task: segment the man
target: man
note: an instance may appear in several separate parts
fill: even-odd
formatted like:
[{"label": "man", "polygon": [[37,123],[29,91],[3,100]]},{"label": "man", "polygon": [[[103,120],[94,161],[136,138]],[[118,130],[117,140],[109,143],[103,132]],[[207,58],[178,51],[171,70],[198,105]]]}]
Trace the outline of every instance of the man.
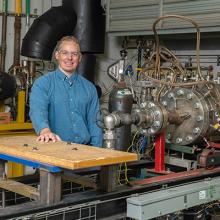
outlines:
[{"label": "man", "polygon": [[56,70],[38,78],[33,85],[30,96],[30,116],[35,130],[38,135],[37,141],[47,142],[51,141],[55,142],[61,140],[69,142],[92,145],[93,146],[102,146],[102,130],[96,125],[96,119],[99,113],[99,103],[96,89],[94,85],[83,77],[77,73],[76,69],[82,57],[79,44],[76,38],[71,36],[64,37],[58,42],[55,53],[55,57],[58,62],[59,66]]}]

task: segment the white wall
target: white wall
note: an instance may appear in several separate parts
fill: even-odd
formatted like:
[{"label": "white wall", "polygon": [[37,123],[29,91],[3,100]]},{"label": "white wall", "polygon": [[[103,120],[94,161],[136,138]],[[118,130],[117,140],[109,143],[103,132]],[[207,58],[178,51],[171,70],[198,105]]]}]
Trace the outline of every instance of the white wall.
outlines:
[{"label": "white wall", "polygon": [[[6,45],[7,43],[6,60],[5,69],[7,72],[13,62],[14,46],[14,17],[8,15],[7,20],[7,40]],[[31,0],[30,3],[31,7],[30,12],[32,14],[38,15],[38,16],[42,14],[46,11],[53,6],[58,6],[62,4],[62,0]],[[25,17],[22,17],[22,22],[21,39],[21,43],[23,38],[24,37],[28,27],[26,25],[26,21]],[[15,11],[15,0],[8,0],[8,12],[10,12],[14,13]],[[22,13],[25,13],[25,0],[23,0],[22,3]],[[0,35],[1,37],[2,25],[2,18],[0,15]],[[0,0],[0,9],[2,12],[2,0]],[[34,19],[32,18],[30,19],[31,23],[32,23]],[[23,59],[22,56],[21,59]],[[1,40],[0,43],[1,45]]]}]

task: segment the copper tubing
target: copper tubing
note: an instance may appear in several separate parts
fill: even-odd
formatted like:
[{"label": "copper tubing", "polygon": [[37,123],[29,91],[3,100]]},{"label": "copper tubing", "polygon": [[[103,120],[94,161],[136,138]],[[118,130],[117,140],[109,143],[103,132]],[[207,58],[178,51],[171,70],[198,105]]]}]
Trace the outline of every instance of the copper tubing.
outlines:
[{"label": "copper tubing", "polygon": [[196,29],[197,35],[196,33],[197,38],[196,49],[196,55],[197,71],[200,78],[200,80],[204,80],[200,70],[200,57],[199,59],[200,51],[200,32],[199,27],[197,23],[191,19],[190,18],[178,15],[166,15],[159,18],[154,22],[153,27],[153,31],[155,36],[156,44],[156,66],[155,64],[156,75],[159,74],[160,62],[159,54],[160,54],[159,42],[159,38],[156,30],[156,26],[158,22],[164,19],[171,18],[178,18],[182,20],[188,21],[193,24]]}]

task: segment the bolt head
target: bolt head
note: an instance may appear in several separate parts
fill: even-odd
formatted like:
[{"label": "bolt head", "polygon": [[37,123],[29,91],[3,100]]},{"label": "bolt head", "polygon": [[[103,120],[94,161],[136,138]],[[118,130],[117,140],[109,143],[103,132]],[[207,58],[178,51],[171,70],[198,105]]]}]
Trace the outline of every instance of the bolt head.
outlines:
[{"label": "bolt head", "polygon": [[198,122],[203,121],[203,116],[199,115],[196,117],[196,121]]},{"label": "bolt head", "polygon": [[179,137],[176,139],[176,143],[181,143],[182,142],[182,138]]},{"label": "bolt head", "polygon": [[160,127],[160,121],[154,121],[153,126],[158,127],[156,128]]},{"label": "bolt head", "polygon": [[184,90],[180,89],[177,91],[177,95],[183,95],[184,94]]},{"label": "bolt head", "polygon": [[200,132],[200,128],[198,127],[197,127],[193,129],[193,134],[198,134]]},{"label": "bolt head", "polygon": [[196,102],[198,103],[194,103],[193,107],[196,109],[198,109],[200,107],[200,103]]},{"label": "bolt head", "polygon": [[193,137],[191,135],[187,135],[185,139],[187,140],[185,141],[192,141]]},{"label": "bolt head", "polygon": [[156,105],[152,102],[149,102],[148,104],[148,108],[151,108],[155,106]]},{"label": "bolt head", "polygon": [[148,130],[149,135],[150,134],[154,134],[155,133],[154,129],[150,128]]},{"label": "bolt head", "polygon": [[188,100],[192,99],[193,95],[192,93],[188,93],[187,95],[187,99],[190,99]]},{"label": "bolt head", "polygon": [[145,108],[146,107],[146,103],[144,102],[140,104],[140,106],[141,108]]},{"label": "bolt head", "polygon": [[173,94],[172,92],[168,94],[168,98],[173,98],[174,96],[174,92]]},{"label": "bolt head", "polygon": [[164,106],[167,106],[167,101],[162,101],[162,105]]}]

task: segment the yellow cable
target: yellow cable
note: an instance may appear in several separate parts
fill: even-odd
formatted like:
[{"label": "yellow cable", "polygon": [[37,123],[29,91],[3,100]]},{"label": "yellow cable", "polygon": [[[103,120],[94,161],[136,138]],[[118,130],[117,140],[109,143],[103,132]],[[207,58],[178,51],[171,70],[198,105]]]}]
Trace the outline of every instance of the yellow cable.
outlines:
[{"label": "yellow cable", "polygon": [[[123,164],[122,162],[119,166],[119,168],[117,178],[118,184],[121,185],[122,184],[120,179],[121,179],[122,164]],[[134,141],[136,137],[139,132],[140,131],[136,131],[136,132],[133,137],[131,145],[128,147],[127,152],[129,152],[130,148],[134,145]],[[129,182],[127,175],[127,165],[125,161],[125,179],[126,183],[130,183]]]}]

